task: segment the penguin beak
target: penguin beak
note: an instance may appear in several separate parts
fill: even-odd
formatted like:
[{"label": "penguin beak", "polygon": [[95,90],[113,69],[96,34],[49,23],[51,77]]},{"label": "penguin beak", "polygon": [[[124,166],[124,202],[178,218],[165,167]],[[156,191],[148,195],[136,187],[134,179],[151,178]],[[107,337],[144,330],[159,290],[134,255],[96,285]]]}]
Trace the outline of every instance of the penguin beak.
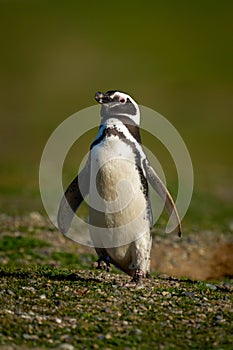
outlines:
[{"label": "penguin beak", "polygon": [[107,103],[112,102],[112,101],[109,95],[107,95],[101,92],[97,92],[95,96],[96,101],[101,104],[103,104]]}]

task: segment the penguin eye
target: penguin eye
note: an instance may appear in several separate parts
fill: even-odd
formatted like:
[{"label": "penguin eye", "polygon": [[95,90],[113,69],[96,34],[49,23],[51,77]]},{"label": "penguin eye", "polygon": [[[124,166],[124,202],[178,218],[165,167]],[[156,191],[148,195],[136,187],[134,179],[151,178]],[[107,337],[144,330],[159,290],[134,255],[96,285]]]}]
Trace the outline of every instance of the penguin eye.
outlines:
[{"label": "penguin eye", "polygon": [[119,102],[124,103],[126,102],[124,97],[119,96],[121,97],[119,97]]}]

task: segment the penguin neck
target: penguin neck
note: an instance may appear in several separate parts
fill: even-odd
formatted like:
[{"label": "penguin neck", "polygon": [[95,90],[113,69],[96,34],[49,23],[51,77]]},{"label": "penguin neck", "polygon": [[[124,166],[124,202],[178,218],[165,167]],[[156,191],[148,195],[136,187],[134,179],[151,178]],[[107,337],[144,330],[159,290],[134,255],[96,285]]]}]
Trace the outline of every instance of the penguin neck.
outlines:
[{"label": "penguin neck", "polygon": [[[120,114],[122,115],[117,115],[117,117],[111,117],[107,118],[105,117],[101,119],[101,123],[100,128],[115,129],[121,130],[122,128],[126,127],[127,128],[129,133],[134,137],[137,142],[141,143],[140,129],[138,124],[136,124],[128,115]],[[127,134],[125,136],[127,139]]]}]

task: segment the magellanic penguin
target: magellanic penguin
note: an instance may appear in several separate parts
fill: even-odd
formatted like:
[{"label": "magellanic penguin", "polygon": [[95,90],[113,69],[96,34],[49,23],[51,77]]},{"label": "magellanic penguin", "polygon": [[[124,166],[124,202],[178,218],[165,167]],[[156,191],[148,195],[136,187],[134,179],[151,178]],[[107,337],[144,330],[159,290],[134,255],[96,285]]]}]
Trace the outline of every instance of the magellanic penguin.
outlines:
[{"label": "magellanic penguin", "polygon": [[180,237],[181,233],[181,226],[179,216],[171,195],[150,164],[141,145],[140,126],[140,111],[136,102],[128,94],[118,91],[112,90],[105,93],[97,92],[95,96],[96,101],[101,104],[101,122],[97,136],[91,145],[88,159],[83,169],[68,187],[61,201],[58,213],[58,225],[60,230],[64,235],[68,231],[75,213],[85,197],[89,194],[89,226],[90,236],[99,258],[98,265],[107,267],[111,263],[132,277],[136,283],[140,283],[143,277],[149,277],[150,269],[150,254],[152,241],[150,231],[153,223],[149,192],[148,181],[162,199],[175,228],[174,230]]}]

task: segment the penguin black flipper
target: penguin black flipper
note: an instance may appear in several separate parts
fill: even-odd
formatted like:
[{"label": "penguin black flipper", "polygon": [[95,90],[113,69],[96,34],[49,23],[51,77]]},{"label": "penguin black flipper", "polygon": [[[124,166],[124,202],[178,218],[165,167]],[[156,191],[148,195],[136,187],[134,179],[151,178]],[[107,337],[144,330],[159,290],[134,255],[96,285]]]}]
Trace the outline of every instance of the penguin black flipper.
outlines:
[{"label": "penguin black flipper", "polygon": [[82,170],[75,178],[70,184],[66,190],[61,200],[58,212],[57,219],[57,223],[60,230],[64,235],[68,231],[75,213],[89,192],[90,175],[89,158],[85,166]]},{"label": "penguin black flipper", "polygon": [[144,159],[143,165],[146,172],[147,179],[155,191],[161,198],[165,203],[165,207],[167,211],[174,226],[174,228],[173,232],[177,234],[180,238],[181,236],[181,223],[177,209],[171,195],[168,190],[151,165],[148,160],[149,159]]}]

